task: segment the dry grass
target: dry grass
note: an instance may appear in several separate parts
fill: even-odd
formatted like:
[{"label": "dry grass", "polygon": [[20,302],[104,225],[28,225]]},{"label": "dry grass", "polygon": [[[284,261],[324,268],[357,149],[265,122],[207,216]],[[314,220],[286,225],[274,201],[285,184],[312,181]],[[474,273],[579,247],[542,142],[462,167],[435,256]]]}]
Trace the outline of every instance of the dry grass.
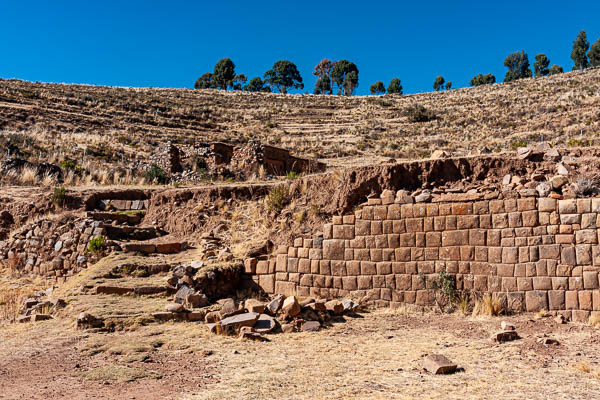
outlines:
[{"label": "dry grass", "polygon": [[480,299],[476,299],[474,303],[473,310],[473,315],[498,316],[505,312],[504,306],[498,296],[495,294],[491,295],[487,294]]}]

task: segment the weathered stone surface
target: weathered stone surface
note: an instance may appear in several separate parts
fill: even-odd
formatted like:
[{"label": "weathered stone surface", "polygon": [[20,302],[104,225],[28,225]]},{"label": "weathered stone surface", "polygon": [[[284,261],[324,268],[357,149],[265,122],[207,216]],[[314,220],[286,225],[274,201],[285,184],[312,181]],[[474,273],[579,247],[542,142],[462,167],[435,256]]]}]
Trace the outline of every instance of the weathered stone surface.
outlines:
[{"label": "weathered stone surface", "polygon": [[301,310],[300,304],[298,302],[295,296],[288,296],[284,301],[282,307],[282,311],[286,314],[292,317],[293,317],[299,314]]},{"label": "weathered stone surface", "polygon": [[260,314],[253,312],[244,313],[225,318],[218,322],[217,324],[226,330],[230,329],[237,330],[244,326],[253,327],[256,323],[260,315]]},{"label": "weathered stone surface", "polygon": [[307,321],[302,324],[302,331],[307,332],[315,332],[319,330],[321,326],[320,322],[316,321]]},{"label": "weathered stone surface", "polygon": [[355,302],[351,299],[347,299],[347,298],[342,300],[342,304],[344,308],[344,312],[348,312],[352,313],[357,311],[359,307],[359,304]]},{"label": "weathered stone surface", "polygon": [[157,252],[156,251],[156,246],[155,244],[145,243],[126,243],[121,246],[125,252],[137,252],[145,254],[149,254]]},{"label": "weathered stone surface", "polygon": [[277,326],[277,322],[274,318],[270,316],[265,314],[261,314],[256,322],[254,326],[254,330],[259,333],[269,333],[275,330]]},{"label": "weathered stone surface", "polygon": [[182,304],[176,303],[170,303],[172,304],[168,304],[165,308],[165,310],[172,313],[176,313],[183,312],[184,310],[184,308]]},{"label": "weathered stone surface", "polygon": [[268,303],[266,307],[266,311],[272,315],[274,315],[279,312],[283,304],[284,299],[284,295],[277,295]]},{"label": "weathered stone surface", "polygon": [[455,372],[458,366],[446,357],[442,355],[436,354],[432,354],[425,357],[423,361],[423,369],[430,373],[435,374],[447,374]]},{"label": "weathered stone surface", "polygon": [[345,308],[341,301],[335,299],[329,301],[325,303],[326,310],[336,315],[344,314],[343,313]]},{"label": "weathered stone surface", "polygon": [[255,312],[260,314],[264,312],[265,308],[265,304],[262,302],[256,299],[247,299],[244,304],[244,308],[249,312]]},{"label": "weathered stone surface", "polygon": [[550,181],[551,184],[553,189],[557,190],[561,188],[566,184],[568,183],[568,178],[565,176],[561,175],[557,175],[553,177],[552,177]]},{"label": "weathered stone surface", "polygon": [[155,245],[156,249],[156,252],[162,254],[171,254],[180,252],[182,249],[182,243],[178,242],[172,242],[170,243],[160,243]]},{"label": "weathered stone surface", "polygon": [[501,331],[496,333],[492,336],[492,340],[499,343],[504,343],[504,342],[516,340],[520,338],[516,331],[514,330],[507,330],[505,331]]}]

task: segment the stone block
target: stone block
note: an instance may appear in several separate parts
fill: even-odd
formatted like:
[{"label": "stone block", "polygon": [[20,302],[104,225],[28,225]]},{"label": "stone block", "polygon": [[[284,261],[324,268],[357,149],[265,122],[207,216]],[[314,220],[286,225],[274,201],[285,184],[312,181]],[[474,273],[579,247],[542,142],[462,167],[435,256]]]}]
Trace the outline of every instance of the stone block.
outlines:
[{"label": "stone block", "polygon": [[533,288],[536,290],[551,290],[552,288],[552,279],[551,277],[543,276],[535,276],[537,277],[533,277]]},{"label": "stone block", "polygon": [[558,245],[541,245],[543,246],[539,246],[539,255],[540,259],[559,259],[560,253],[560,246]]},{"label": "stone block", "polygon": [[590,213],[591,211],[591,199],[587,198],[588,199],[577,199],[577,213],[583,214],[584,213]]},{"label": "stone block", "polygon": [[550,198],[539,198],[538,201],[538,211],[543,212],[551,212],[556,211],[556,199]]},{"label": "stone block", "polygon": [[565,292],[565,306],[567,310],[575,310],[579,309],[578,292],[579,291],[574,291],[570,290]]},{"label": "stone block", "polygon": [[533,283],[532,278],[526,277],[517,277],[517,287],[519,291],[529,291],[533,290]]},{"label": "stone block", "polygon": [[469,231],[443,231],[442,234],[442,246],[456,246],[465,245],[469,244]]},{"label": "stone block", "polygon": [[579,309],[584,310],[591,311],[593,308],[593,302],[592,291],[588,290],[580,290],[579,292],[578,290],[578,295]]},{"label": "stone block", "polygon": [[537,312],[543,310],[549,310],[547,291],[541,291],[533,290],[525,292],[526,311],[531,312]]},{"label": "stone block", "polygon": [[516,247],[503,247],[502,250],[502,263],[507,264],[514,264],[518,262],[518,251]]},{"label": "stone block", "polygon": [[576,243],[579,244],[598,244],[598,237],[597,233],[595,229],[583,229],[585,230],[580,230],[576,232],[575,233]]},{"label": "stone block", "polygon": [[565,310],[565,291],[563,290],[549,290],[548,293],[549,310]]},{"label": "stone block", "polygon": [[575,199],[567,199],[565,200],[559,200],[558,203],[558,210],[560,214],[572,214],[577,213],[577,204]]},{"label": "stone block", "polygon": [[584,271],[583,274],[583,281],[584,289],[597,289],[600,287],[599,285],[598,272],[596,271]]},{"label": "stone block", "polygon": [[575,248],[576,255],[577,265],[592,265],[591,247],[590,245],[576,245]]},{"label": "stone block", "polygon": [[323,256],[325,259],[336,260],[344,260],[345,256],[345,245],[344,240],[340,239],[333,239],[329,240],[323,240]]}]

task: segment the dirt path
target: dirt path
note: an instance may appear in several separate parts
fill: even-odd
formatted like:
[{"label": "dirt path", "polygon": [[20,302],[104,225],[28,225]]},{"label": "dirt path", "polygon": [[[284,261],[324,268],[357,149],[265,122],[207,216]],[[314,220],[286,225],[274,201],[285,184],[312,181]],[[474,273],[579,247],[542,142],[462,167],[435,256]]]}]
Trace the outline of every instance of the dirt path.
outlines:
[{"label": "dirt path", "polygon": [[[61,335],[53,326],[45,336],[36,339],[31,331],[10,339],[0,339],[0,399],[24,399],[41,400],[64,399],[133,399],[156,400],[171,399],[186,393],[196,392],[212,380],[207,373],[207,365],[201,356],[183,352],[151,352],[144,361],[124,362],[120,356],[104,353],[92,356],[80,351],[80,344],[88,338],[75,333],[70,329],[65,329],[65,335]],[[33,328],[38,334],[44,335],[39,324]]]}]

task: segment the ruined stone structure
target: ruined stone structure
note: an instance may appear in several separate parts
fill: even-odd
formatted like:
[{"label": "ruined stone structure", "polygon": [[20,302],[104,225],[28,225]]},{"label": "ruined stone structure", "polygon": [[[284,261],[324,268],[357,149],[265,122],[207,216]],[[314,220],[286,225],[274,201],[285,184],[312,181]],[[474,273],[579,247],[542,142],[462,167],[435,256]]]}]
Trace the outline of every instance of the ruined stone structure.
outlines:
[{"label": "ruined stone structure", "polygon": [[[353,214],[334,217],[332,222],[324,226],[322,234],[312,238],[297,238],[292,246],[280,246],[276,255],[266,260],[246,260],[246,273],[252,274],[252,279],[268,293],[296,293],[300,296],[317,296],[325,298],[347,296],[369,296],[382,306],[409,303],[426,306],[433,304],[435,292],[426,284],[443,270],[455,277],[457,290],[496,294],[510,311],[556,310],[575,320],[585,321],[592,311],[600,310],[599,272],[600,262],[599,230],[600,224],[600,199],[562,199],[529,197],[504,199],[486,199],[480,194],[471,195],[471,201],[415,203],[411,196],[392,196],[372,199]],[[456,196],[464,200],[468,195]]]}]

